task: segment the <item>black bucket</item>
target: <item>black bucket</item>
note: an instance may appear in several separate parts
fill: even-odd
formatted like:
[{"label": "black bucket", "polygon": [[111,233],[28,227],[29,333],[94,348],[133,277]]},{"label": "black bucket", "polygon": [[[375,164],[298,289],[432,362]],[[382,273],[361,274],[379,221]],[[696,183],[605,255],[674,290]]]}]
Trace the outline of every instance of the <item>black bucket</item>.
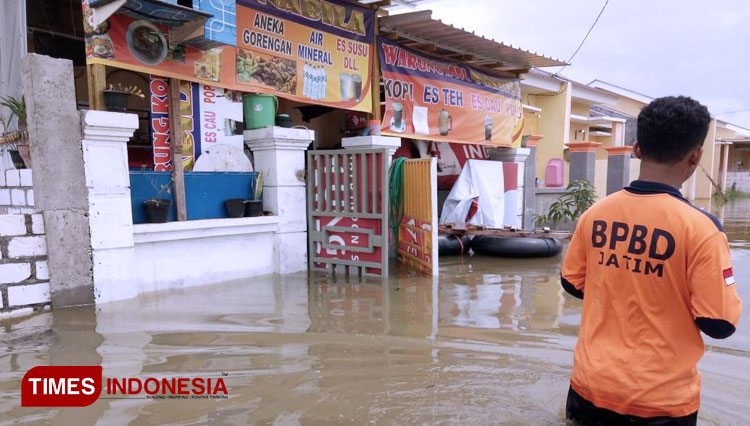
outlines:
[{"label": "black bucket", "polygon": [[244,199],[225,199],[225,205],[227,213],[230,218],[240,218],[244,216],[245,210]]},{"label": "black bucket", "polygon": [[263,215],[263,209],[262,200],[246,200],[244,206],[244,217],[255,217]]},{"label": "black bucket", "polygon": [[160,200],[151,199],[144,201],[147,219],[149,223],[167,223],[172,203],[171,199],[164,199]]}]

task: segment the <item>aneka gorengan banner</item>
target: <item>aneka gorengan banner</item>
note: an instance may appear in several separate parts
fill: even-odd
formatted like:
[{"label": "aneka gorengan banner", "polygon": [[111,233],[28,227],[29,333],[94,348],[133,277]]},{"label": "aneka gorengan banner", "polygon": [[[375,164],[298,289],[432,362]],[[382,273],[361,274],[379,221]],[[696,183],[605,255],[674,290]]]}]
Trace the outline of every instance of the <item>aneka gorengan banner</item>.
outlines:
[{"label": "aneka gorengan banner", "polygon": [[269,93],[302,102],[368,112],[372,109],[371,95],[374,29],[374,11],[340,0],[281,1],[277,0],[236,0],[236,46],[216,43],[209,49],[199,49],[188,44],[170,47],[168,27],[143,19],[137,19],[118,13],[97,28],[92,28],[90,0],[82,0],[86,35],[87,64],[98,63],[145,73],[195,82],[238,91]]},{"label": "aneka gorengan banner", "polygon": [[460,63],[432,58],[380,37],[377,42],[379,51],[386,103],[385,113],[383,117],[382,130],[383,134],[426,140],[504,146],[520,146],[522,127],[522,109],[519,80],[491,75]]}]

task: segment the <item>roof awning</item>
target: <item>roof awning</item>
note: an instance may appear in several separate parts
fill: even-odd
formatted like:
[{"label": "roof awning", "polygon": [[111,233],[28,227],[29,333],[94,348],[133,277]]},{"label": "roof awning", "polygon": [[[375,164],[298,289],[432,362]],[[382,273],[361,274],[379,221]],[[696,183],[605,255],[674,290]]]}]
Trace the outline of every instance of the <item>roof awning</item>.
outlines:
[{"label": "roof awning", "polygon": [[431,18],[431,10],[380,17],[380,31],[383,35],[408,47],[436,56],[452,59],[495,72],[515,76],[536,67],[563,66],[565,62],[497,42]]}]

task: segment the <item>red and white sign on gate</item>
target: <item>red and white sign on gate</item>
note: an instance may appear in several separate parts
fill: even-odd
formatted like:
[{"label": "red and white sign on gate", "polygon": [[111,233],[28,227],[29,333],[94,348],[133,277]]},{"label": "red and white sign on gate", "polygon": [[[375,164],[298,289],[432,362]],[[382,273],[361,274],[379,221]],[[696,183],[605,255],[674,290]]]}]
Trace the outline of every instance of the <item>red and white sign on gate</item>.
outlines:
[{"label": "red and white sign on gate", "polygon": [[332,271],[339,267],[344,268],[345,273],[381,276],[387,274],[388,254],[386,248],[388,225],[388,189],[386,184],[387,170],[387,150],[371,150],[309,151],[308,156],[308,213],[310,269]]}]

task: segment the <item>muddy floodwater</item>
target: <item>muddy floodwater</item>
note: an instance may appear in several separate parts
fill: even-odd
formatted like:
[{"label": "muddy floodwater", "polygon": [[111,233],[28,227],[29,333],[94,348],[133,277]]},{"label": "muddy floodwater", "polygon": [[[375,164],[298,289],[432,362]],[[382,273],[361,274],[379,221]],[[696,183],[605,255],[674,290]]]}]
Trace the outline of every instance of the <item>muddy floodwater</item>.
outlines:
[{"label": "muddy floodwater", "polygon": [[[103,306],[63,309],[0,323],[0,424],[231,424],[323,425],[343,424],[565,424],[563,409],[581,310],[581,302],[562,293],[558,281],[561,258],[541,260],[516,260],[474,257],[441,258],[439,280],[399,270],[387,281],[348,282],[340,278],[295,276],[256,279],[144,296],[137,300]],[[706,339],[707,351],[700,364],[703,380],[700,424],[747,424],[750,408],[750,200],[727,205],[721,210],[732,249],[736,280],[746,308],[736,334],[724,342]],[[100,399],[87,408],[20,408],[20,383],[25,372],[36,365],[102,365],[105,377],[224,377],[229,398],[221,400],[152,400],[139,395],[118,399]]]}]

